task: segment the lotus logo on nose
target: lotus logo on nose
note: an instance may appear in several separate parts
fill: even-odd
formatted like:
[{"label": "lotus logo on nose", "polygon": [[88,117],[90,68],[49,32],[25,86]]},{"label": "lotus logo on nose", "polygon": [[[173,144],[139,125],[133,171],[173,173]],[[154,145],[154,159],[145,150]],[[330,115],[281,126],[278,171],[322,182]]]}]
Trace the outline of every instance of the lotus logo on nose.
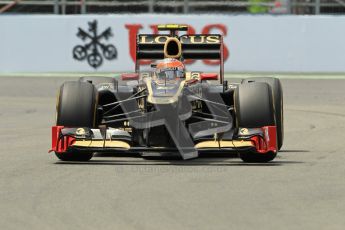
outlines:
[{"label": "lotus logo on nose", "polygon": [[83,128],[78,128],[76,131],[76,135],[85,135],[86,133],[85,129]]},{"label": "lotus logo on nose", "polygon": [[108,60],[112,60],[117,58],[117,50],[115,46],[111,44],[106,44],[101,40],[109,40],[109,38],[113,36],[111,28],[109,27],[100,34],[98,32],[98,23],[95,19],[94,21],[88,23],[89,28],[88,32],[83,29],[79,27],[76,35],[83,41],[86,42],[82,45],[76,45],[73,49],[73,57],[75,60],[82,61],[87,60],[88,64],[95,69],[101,66],[104,58]]},{"label": "lotus logo on nose", "polygon": [[247,135],[249,132],[250,131],[246,128],[241,128],[240,130],[240,134],[245,135]]}]

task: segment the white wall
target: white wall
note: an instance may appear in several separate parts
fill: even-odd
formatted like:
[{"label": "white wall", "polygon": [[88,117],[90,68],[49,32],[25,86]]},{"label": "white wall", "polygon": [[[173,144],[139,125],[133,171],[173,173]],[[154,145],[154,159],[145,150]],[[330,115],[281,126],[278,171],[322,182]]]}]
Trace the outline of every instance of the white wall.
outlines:
[{"label": "white wall", "polygon": [[[201,33],[203,28],[215,24],[222,26],[226,30],[225,43],[231,54],[225,62],[225,72],[345,72],[345,17],[341,16],[254,16],[246,15],[236,16],[216,15],[188,16],[166,15],[98,15],[72,16],[39,16],[0,16],[0,73],[24,72],[109,72],[130,71],[134,69],[134,63],[130,56],[129,49],[129,30],[125,26],[142,25],[141,33],[153,33],[149,25],[168,23],[186,23],[191,25],[197,33]],[[77,37],[78,26],[87,31],[89,22],[97,19],[100,33],[109,26],[114,36],[105,43],[114,44],[118,52],[117,59],[110,61],[106,61],[97,69],[90,67],[86,61],[81,62],[73,59],[72,50],[77,45],[86,43]],[[189,66],[189,70],[206,70],[213,69],[200,61]],[[213,28],[210,33],[224,33],[219,28]]]}]

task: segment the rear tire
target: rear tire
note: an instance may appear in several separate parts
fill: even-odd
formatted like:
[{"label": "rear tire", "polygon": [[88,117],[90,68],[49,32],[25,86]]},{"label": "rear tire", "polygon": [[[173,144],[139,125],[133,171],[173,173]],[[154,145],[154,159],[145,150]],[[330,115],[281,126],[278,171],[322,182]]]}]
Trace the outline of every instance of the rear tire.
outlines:
[{"label": "rear tire", "polygon": [[245,79],[241,82],[243,83],[262,82],[263,82],[267,83],[271,88],[272,89],[274,105],[276,122],[277,130],[277,134],[278,150],[280,150],[283,144],[284,136],[284,125],[283,104],[283,91],[281,83],[279,79],[278,78],[266,77],[259,77],[257,78],[251,78]]},{"label": "rear tire", "polygon": [[[64,126],[69,127],[86,127],[91,128],[95,126],[97,99],[97,92],[94,86],[87,82],[73,81],[69,81],[71,82],[66,82],[61,86],[58,97],[57,110],[56,121],[56,125]],[[57,157],[61,160],[66,161],[87,161],[91,159],[94,153],[90,152],[80,152],[76,150],[63,153],[55,153]]]},{"label": "rear tire", "polygon": [[[256,83],[242,84],[238,86],[235,91],[234,100],[236,119],[237,128],[243,127],[246,128],[259,128],[265,126],[270,126],[275,125],[275,119],[273,103],[272,94],[270,87],[267,83],[254,82]],[[265,154],[261,154],[256,152],[243,152],[239,153],[239,157],[245,162],[252,163],[261,163],[268,162],[272,160],[276,157],[276,153],[270,152]]]},{"label": "rear tire", "polygon": [[80,77],[79,80],[81,82],[86,82],[91,83],[97,88],[99,85],[104,84],[112,84],[113,86],[115,85],[117,80],[115,78],[111,77],[100,77],[95,76],[91,77]]}]

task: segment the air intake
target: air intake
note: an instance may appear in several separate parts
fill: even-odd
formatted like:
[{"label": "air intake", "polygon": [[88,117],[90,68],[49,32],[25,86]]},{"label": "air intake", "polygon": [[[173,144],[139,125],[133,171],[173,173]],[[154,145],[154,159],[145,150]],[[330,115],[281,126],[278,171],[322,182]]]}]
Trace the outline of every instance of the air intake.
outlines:
[{"label": "air intake", "polygon": [[164,46],[164,57],[167,58],[180,58],[182,53],[181,44],[181,43],[178,39],[174,37],[175,38],[168,38],[165,43]]}]

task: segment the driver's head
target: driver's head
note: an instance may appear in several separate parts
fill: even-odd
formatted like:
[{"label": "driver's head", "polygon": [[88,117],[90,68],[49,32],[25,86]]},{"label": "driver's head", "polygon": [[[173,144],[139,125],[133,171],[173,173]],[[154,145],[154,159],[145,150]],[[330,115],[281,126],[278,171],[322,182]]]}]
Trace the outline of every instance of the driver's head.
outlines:
[{"label": "driver's head", "polygon": [[156,73],[158,78],[165,77],[168,79],[183,78],[184,76],[185,67],[183,63],[177,59],[167,58],[158,62],[156,68]]}]

